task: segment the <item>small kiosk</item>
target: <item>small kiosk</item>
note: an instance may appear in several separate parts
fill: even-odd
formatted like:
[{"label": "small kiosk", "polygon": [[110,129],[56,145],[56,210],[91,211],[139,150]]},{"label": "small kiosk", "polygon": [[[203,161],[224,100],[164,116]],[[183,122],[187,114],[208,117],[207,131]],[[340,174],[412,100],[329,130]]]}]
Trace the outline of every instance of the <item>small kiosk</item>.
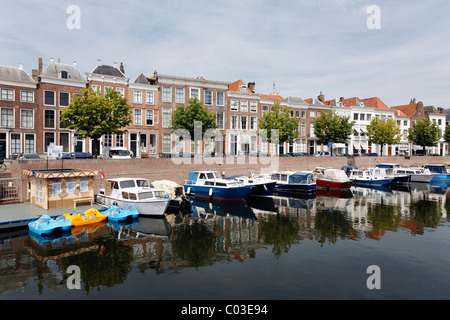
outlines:
[{"label": "small kiosk", "polygon": [[23,170],[22,174],[28,176],[28,196],[30,203],[44,209],[54,209],[75,206],[80,202],[90,202],[92,206],[94,199],[94,178],[98,173],[97,171],[74,169],[55,169],[53,170]]}]

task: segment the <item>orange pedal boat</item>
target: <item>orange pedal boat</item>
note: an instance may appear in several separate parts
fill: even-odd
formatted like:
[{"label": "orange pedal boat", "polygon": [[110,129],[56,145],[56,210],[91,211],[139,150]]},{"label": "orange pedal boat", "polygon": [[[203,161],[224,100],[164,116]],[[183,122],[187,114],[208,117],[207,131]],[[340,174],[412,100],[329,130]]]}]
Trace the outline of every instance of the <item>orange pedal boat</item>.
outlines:
[{"label": "orange pedal boat", "polygon": [[105,215],[101,213],[96,209],[94,207],[83,212],[79,212],[79,211],[71,213],[67,213],[63,215],[72,222],[72,227],[74,227],[83,226],[96,223],[107,220],[107,215]]}]

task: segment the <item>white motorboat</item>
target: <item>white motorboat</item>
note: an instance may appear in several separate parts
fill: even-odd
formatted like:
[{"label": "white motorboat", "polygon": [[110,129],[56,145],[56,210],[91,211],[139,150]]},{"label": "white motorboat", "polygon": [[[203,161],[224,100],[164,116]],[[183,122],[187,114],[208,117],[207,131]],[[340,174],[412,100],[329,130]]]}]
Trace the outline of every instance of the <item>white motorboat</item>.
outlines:
[{"label": "white motorboat", "polygon": [[378,176],[374,175],[372,171],[367,169],[354,169],[353,171],[352,169],[349,178],[349,180],[353,181],[356,186],[356,184],[360,185],[379,186],[384,186],[390,184],[392,180],[392,178],[387,178],[380,176]]},{"label": "white motorboat", "polygon": [[391,184],[395,184],[399,183],[401,184],[410,182],[410,176],[406,174],[404,174],[396,173],[395,169],[397,169],[401,166],[397,164],[377,164],[375,168],[369,168],[369,169],[375,176],[379,176],[383,178],[388,178],[392,179]]},{"label": "white motorboat", "polygon": [[149,184],[148,180],[144,178],[118,178],[114,179],[107,179],[105,183],[105,188],[98,191],[97,200],[98,203],[109,207],[115,205],[122,209],[137,209],[140,215],[148,216],[163,215],[166,210],[171,199],[168,194],[165,193],[164,190],[155,188]]},{"label": "white motorboat", "polygon": [[417,182],[420,183],[429,183],[435,175],[434,173],[429,172],[425,172],[425,168],[415,167],[404,168],[398,167],[400,168],[395,168],[394,171],[395,172],[399,174],[405,174],[410,176],[410,182],[413,183]]}]

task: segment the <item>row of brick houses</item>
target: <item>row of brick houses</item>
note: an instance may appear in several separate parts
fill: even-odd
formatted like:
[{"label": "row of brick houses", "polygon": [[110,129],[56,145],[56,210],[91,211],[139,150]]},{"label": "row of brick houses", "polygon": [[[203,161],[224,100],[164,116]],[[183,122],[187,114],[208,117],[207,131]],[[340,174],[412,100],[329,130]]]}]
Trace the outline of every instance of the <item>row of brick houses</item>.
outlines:
[{"label": "row of brick houses", "polygon": [[[276,93],[258,93],[254,82],[245,83],[241,80],[232,82],[209,80],[201,76],[195,78],[158,74],[156,70],[152,75],[140,74],[134,81],[125,74],[123,64],[104,65],[99,59],[93,70],[82,75],[75,64],[64,64],[51,59],[44,71],[44,62],[39,57],[37,69],[33,69],[31,76],[22,67],[0,66],[0,158],[7,158],[14,154],[33,153],[45,154],[51,144],[62,146],[64,153],[76,151],[92,152],[92,142],[88,139],[80,139],[76,133],[63,127],[59,120],[60,113],[70,104],[73,95],[80,95],[83,89],[90,87],[103,93],[109,88],[120,92],[127,97],[132,113],[133,120],[124,135],[104,135],[100,142],[100,151],[107,147],[118,146],[127,147],[135,157],[159,157],[181,151],[194,152],[192,142],[185,142],[180,146],[170,128],[172,114],[177,105],[187,105],[190,98],[196,97],[216,115],[216,121],[221,134],[212,139],[204,139],[200,152],[211,152],[231,154],[267,153],[280,154],[295,152],[315,153],[328,150],[328,146],[318,145],[313,130],[313,122],[321,113],[333,110],[355,122],[354,131],[347,144],[334,144],[333,152],[337,154],[361,154],[373,152],[381,153],[380,146],[371,144],[366,135],[367,126],[374,117],[386,117],[396,119],[402,130],[400,145],[386,146],[383,155],[394,155],[416,152],[416,146],[412,146],[407,139],[407,130],[412,127],[413,122],[427,117],[440,126],[441,130],[445,130],[445,114],[443,109],[425,105],[412,99],[408,105],[388,107],[377,97],[362,99],[357,97],[326,100],[322,92],[317,98],[283,97]],[[265,112],[269,112],[276,101],[289,108],[291,115],[299,117],[299,136],[294,142],[280,145],[268,144],[258,133],[258,122]],[[439,145],[428,152],[443,155],[448,153],[447,145],[441,138]]]}]

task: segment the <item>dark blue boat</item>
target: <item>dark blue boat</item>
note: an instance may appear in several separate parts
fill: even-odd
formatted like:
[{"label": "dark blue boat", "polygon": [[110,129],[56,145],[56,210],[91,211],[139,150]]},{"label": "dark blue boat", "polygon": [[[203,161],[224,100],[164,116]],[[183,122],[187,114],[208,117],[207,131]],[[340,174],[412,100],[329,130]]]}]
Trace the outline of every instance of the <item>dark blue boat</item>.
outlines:
[{"label": "dark blue boat", "polygon": [[429,183],[433,183],[446,184],[446,185],[450,184],[450,176],[447,171],[447,170],[444,165],[434,164],[427,164],[423,166],[423,167],[426,173],[428,171],[435,174]]},{"label": "dark blue boat", "polygon": [[276,171],[271,174],[271,179],[276,181],[275,191],[308,192],[314,192],[316,189],[316,183],[312,172],[304,171],[297,172],[291,171]]},{"label": "dark blue boat", "polygon": [[214,171],[196,171],[189,173],[188,179],[183,186],[186,194],[191,196],[207,198],[219,200],[232,201],[247,201],[254,187],[251,185],[244,185],[243,182],[231,179],[225,179],[217,177]]}]

